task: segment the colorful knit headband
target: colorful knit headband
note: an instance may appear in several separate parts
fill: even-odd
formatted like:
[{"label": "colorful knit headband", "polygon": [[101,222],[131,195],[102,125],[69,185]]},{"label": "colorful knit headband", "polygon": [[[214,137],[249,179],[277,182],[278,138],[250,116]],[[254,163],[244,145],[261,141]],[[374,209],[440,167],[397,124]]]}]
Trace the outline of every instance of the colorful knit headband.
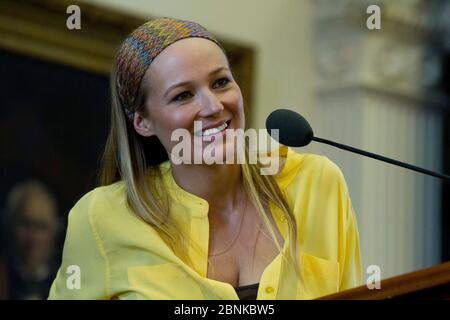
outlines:
[{"label": "colorful knit headband", "polygon": [[194,22],[170,18],[160,18],[145,23],[132,32],[124,41],[120,47],[116,59],[116,87],[127,117],[132,121],[135,109],[135,100],[143,77],[147,69],[154,59],[167,47],[177,41],[186,38],[198,37],[211,40],[224,50],[218,41],[202,26]]}]

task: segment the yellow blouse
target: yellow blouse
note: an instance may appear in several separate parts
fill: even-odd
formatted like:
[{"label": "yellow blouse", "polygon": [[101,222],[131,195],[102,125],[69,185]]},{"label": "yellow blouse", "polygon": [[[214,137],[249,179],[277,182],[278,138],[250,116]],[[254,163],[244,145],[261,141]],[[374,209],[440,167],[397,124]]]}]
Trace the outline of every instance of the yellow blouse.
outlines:
[{"label": "yellow blouse", "polygon": [[[185,265],[162,240],[153,228],[135,216],[126,206],[125,186],[123,182],[97,188],[83,196],[73,208],[70,213],[61,266],[51,287],[49,299],[238,299],[236,292],[230,284],[206,278],[207,272],[208,235],[209,229],[207,201],[180,188],[174,180],[170,170],[165,170],[163,178],[173,199],[170,210],[173,216],[202,250],[189,252],[193,266]],[[300,244],[300,265],[304,282],[299,282],[295,273],[279,255],[266,267],[261,277],[257,299],[311,299],[361,285],[362,275],[358,230],[352,205],[344,178],[339,168],[326,157],[310,154],[300,154],[289,148],[284,168],[276,179],[296,217]],[[276,223],[285,241],[283,251],[288,254],[287,225],[280,210],[270,201],[270,208]],[[79,276],[79,286],[73,284],[75,276]],[[160,165],[170,169],[169,161]]]}]

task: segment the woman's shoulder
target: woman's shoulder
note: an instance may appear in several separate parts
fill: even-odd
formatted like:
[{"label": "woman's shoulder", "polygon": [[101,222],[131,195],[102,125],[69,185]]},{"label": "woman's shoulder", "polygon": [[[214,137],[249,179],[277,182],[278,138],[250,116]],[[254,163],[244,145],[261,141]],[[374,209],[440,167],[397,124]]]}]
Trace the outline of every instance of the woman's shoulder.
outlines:
[{"label": "woman's shoulder", "polygon": [[68,216],[70,225],[91,224],[91,225],[97,220],[104,218],[103,216],[109,216],[110,221],[116,216],[115,212],[123,211],[126,207],[126,195],[125,186],[123,182],[120,181],[109,185],[97,187],[84,194],[75,204],[70,211]]},{"label": "woman's shoulder", "polygon": [[76,203],[74,207],[90,205],[95,201],[97,203],[113,203],[117,204],[119,202],[123,202],[126,193],[124,181],[119,181],[109,185],[96,187],[83,195]]},{"label": "woman's shoulder", "polygon": [[344,183],[344,178],[341,170],[336,163],[325,156],[312,153],[300,153],[289,147],[285,147],[287,151],[284,151],[286,155],[280,171],[276,178],[286,186],[297,180],[303,183],[314,181],[316,182],[320,181]]},{"label": "woman's shoulder", "polygon": [[[149,244],[159,242],[155,237],[159,237],[155,229],[145,222],[135,214],[128,204],[126,192],[126,186],[124,182],[117,182],[110,185],[98,187],[85,194],[75,205],[69,214],[69,226],[73,229],[88,227],[103,243],[108,243],[108,246],[122,245],[145,238]],[[130,231],[135,236],[130,238]]]}]

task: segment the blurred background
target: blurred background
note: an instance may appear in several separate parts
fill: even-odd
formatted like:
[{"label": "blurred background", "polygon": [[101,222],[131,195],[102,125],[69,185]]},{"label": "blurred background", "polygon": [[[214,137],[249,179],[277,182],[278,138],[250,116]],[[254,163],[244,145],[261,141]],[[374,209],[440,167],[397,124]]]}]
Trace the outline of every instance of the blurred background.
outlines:
[{"label": "blurred background", "polygon": [[[225,45],[236,78],[244,94],[248,127],[263,128],[268,114],[276,108],[290,108],[300,113],[311,123],[316,135],[440,172],[450,174],[450,118],[448,114],[450,90],[450,1],[442,0],[231,0],[225,1],[183,0],[91,0],[77,1],[55,0],[0,0],[0,220],[1,224],[0,267],[0,299],[44,299],[59,264],[69,210],[82,195],[95,187],[98,165],[107,134],[109,119],[109,73],[112,60],[119,44],[131,30],[149,19],[166,16],[197,21],[211,31]],[[450,187],[436,179],[329,147],[314,144],[296,151],[322,154],[337,163],[345,175],[358,220],[364,269],[371,265],[379,265],[383,279],[432,266],[450,260]],[[381,30],[368,30],[366,7],[376,3],[381,9]],[[66,8],[74,3],[81,8],[81,30],[68,30]]]}]

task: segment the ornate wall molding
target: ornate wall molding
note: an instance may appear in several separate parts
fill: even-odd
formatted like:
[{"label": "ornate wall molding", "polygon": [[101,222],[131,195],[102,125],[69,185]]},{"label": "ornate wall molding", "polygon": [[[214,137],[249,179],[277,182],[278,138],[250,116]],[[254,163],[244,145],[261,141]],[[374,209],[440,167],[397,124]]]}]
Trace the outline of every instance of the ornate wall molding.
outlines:
[{"label": "ornate wall molding", "polygon": [[[319,136],[335,140],[434,170],[441,171],[442,163],[443,112],[448,109],[448,98],[439,90],[442,74],[443,56],[450,47],[446,42],[449,38],[450,20],[450,1],[432,0],[311,0],[314,14],[313,49],[316,54],[318,112],[320,120],[317,132]],[[341,167],[346,176],[359,222],[364,265],[377,264],[383,269],[383,278],[423,268],[440,262],[441,233],[440,184],[437,180],[378,162],[327,148],[320,149]],[[366,7],[371,4],[380,5],[382,20],[381,30],[369,30],[366,26]]]},{"label": "ornate wall molding", "polygon": [[[381,90],[385,89],[387,93],[394,91],[408,98],[419,99],[426,92],[434,103],[442,106],[446,104],[446,99],[438,92],[437,87],[441,79],[442,57],[446,49],[440,40],[449,26],[440,19],[433,19],[432,14],[437,12],[437,1],[424,2],[420,0],[408,1],[371,1],[341,0],[331,2],[322,0],[312,1],[315,13],[314,26],[315,51],[320,93],[335,92],[335,88],[361,87]],[[366,9],[368,4],[378,4],[382,9],[382,30],[373,31],[366,29]],[[450,4],[444,7],[450,11]]]}]

